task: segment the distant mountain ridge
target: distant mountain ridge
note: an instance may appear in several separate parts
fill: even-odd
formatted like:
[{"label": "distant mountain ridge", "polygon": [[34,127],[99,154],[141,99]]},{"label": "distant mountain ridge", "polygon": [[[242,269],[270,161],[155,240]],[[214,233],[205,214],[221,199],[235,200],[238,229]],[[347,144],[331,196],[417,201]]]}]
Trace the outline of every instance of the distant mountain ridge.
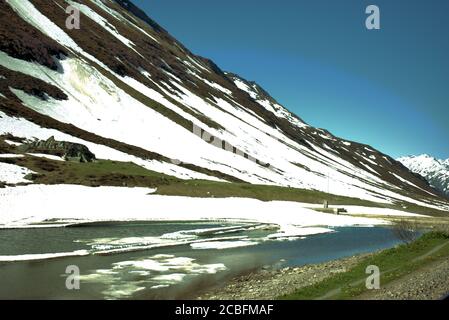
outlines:
[{"label": "distant mountain ridge", "polygon": [[417,173],[424,177],[434,187],[442,192],[449,198],[449,159],[443,160],[438,159],[426,154],[422,154],[424,155],[403,157],[397,159],[413,172]]}]

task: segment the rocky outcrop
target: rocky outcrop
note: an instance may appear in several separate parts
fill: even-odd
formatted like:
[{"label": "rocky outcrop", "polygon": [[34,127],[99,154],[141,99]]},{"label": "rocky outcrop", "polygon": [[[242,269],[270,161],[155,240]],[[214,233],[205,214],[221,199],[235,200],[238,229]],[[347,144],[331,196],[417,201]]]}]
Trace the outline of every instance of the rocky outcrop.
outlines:
[{"label": "rocky outcrop", "polygon": [[36,140],[30,143],[24,144],[18,147],[21,152],[49,154],[59,156],[63,158],[68,161],[83,162],[91,162],[96,159],[95,155],[85,146],[81,144],[63,141],[56,141],[53,136],[46,140]]}]

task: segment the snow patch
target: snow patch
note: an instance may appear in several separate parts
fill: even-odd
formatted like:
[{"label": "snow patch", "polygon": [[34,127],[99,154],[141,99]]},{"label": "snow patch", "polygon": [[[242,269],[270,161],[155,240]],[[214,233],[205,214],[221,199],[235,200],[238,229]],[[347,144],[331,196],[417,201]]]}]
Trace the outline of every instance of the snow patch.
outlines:
[{"label": "snow patch", "polygon": [[[32,183],[32,181],[25,179],[26,175],[34,173],[34,172],[26,168],[17,165],[0,162],[0,182],[11,184],[26,183]],[[3,210],[0,211],[3,215]],[[0,202],[2,199],[0,195]],[[0,159],[1,157],[3,155],[0,155]],[[2,219],[0,216],[0,221]],[[17,200],[20,201],[20,199]]]},{"label": "snow patch", "polygon": [[[138,188],[100,187],[96,188],[73,185],[30,185],[0,189],[0,223],[6,226],[22,226],[42,222],[49,219],[60,220],[76,220],[80,222],[107,221],[162,221],[166,220],[181,221],[221,220],[230,221],[254,222],[277,225],[284,227],[292,226],[299,227],[313,227],[322,226],[331,227],[361,225],[386,224],[381,220],[344,216],[322,213],[305,208],[299,203],[283,201],[277,201],[263,202],[255,199],[239,198],[197,198],[170,196],[149,195],[152,189]],[[69,202],[77,202],[77,207],[68,207],[64,205]],[[35,203],[41,204],[36,208]],[[66,209],[61,211],[61,206]]]},{"label": "snow patch", "polygon": [[58,156],[46,154],[34,153],[28,153],[26,154],[32,156],[36,157],[45,158],[50,160],[59,161],[65,161],[65,160]]}]

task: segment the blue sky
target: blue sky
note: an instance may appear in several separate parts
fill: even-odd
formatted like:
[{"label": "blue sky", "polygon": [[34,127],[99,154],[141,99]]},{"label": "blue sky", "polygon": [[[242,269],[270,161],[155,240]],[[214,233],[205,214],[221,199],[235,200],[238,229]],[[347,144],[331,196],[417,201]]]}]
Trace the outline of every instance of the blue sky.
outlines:
[{"label": "blue sky", "polygon": [[[449,28],[447,20],[449,13],[449,0],[373,0],[369,1],[357,0],[229,0],[223,1],[187,0],[133,0],[139,6],[193,52],[212,59],[224,70],[234,72],[261,85],[281,103],[312,125],[325,128],[340,137],[366,143],[394,157],[405,155],[427,153],[440,158],[449,158],[449,58]],[[366,30],[365,25],[365,9],[370,4],[378,5],[381,13],[381,30]]]}]

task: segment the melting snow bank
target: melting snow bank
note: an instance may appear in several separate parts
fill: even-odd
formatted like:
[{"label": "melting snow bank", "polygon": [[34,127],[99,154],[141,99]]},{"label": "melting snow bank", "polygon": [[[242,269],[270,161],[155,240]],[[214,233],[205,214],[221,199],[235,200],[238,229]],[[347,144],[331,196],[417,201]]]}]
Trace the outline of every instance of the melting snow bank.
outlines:
[{"label": "melting snow bank", "polygon": [[[430,217],[425,215],[420,214],[412,213],[405,211],[387,208],[377,207],[371,207],[351,205],[337,205],[335,206],[330,206],[333,208],[338,208],[345,209],[347,212],[342,214],[347,215],[368,215],[384,217],[388,216],[405,217]],[[318,204],[298,203],[302,206],[306,208],[314,208],[312,209],[322,208],[322,204]]]},{"label": "melting snow bank", "polygon": [[117,221],[147,221],[170,220],[182,221],[205,220],[229,220],[273,224],[281,226],[281,232],[277,236],[297,236],[304,235],[304,227],[315,227],[319,226],[336,227],[363,225],[382,225],[388,222],[378,219],[343,216],[317,212],[303,207],[300,203],[281,201],[262,202],[258,200],[245,198],[193,198],[187,197],[151,195],[152,189],[139,188],[101,187],[96,188],[73,185],[31,185],[27,186],[8,187],[0,190],[0,227],[30,227],[40,223],[75,220],[82,222]]},{"label": "melting snow bank", "polygon": [[78,250],[78,251],[59,253],[37,254],[14,255],[0,256],[0,262],[14,262],[25,261],[42,260],[59,258],[63,257],[86,256],[90,253],[86,250]]}]

